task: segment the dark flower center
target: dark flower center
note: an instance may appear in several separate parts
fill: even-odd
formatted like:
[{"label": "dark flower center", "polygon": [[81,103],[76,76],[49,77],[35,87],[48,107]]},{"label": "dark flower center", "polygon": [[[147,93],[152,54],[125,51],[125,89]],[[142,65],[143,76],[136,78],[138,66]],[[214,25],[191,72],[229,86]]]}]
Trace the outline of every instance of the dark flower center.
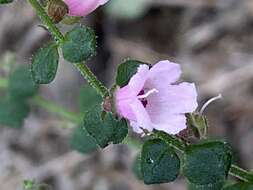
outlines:
[{"label": "dark flower center", "polygon": [[[140,100],[144,107],[146,107],[148,103],[147,99],[145,98],[141,98]],[[145,94],[144,90],[141,90],[139,94],[138,93],[138,97],[140,95],[144,95]]]}]

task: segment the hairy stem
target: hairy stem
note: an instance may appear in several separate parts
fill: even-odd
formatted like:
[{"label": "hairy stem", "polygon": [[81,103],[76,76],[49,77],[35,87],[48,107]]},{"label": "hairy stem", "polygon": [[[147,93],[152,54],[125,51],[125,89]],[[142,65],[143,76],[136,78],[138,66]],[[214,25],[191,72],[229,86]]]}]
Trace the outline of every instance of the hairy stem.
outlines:
[{"label": "hairy stem", "polygon": [[230,174],[232,176],[233,176],[243,181],[253,184],[253,173],[252,173],[241,168],[235,165],[232,165],[230,169],[229,175]]},{"label": "hairy stem", "polygon": [[47,28],[58,43],[59,41],[60,43],[64,41],[64,37],[62,33],[60,31],[55,25],[47,14],[44,9],[37,0],[28,0],[28,1],[31,5],[36,11],[41,20],[42,20],[43,24],[45,24]]},{"label": "hairy stem", "polygon": [[109,92],[107,88],[103,85],[86,65],[82,63],[78,63],[77,65],[76,63],[76,66],[81,73],[91,86],[95,89],[96,89],[99,94],[104,98],[107,98],[105,97],[109,96]]},{"label": "hairy stem", "polygon": [[174,148],[182,153],[184,153],[186,146],[186,144],[178,138],[174,136],[166,134],[163,132],[159,131],[155,131],[153,135],[158,138],[162,139],[164,141],[170,146],[174,147]]},{"label": "hairy stem", "polygon": [[[64,36],[61,32],[52,21],[38,1],[39,0],[28,0],[28,1],[36,11],[38,15],[41,19],[44,24],[45,24],[47,28],[53,36],[56,41],[62,43],[64,40]],[[97,78],[84,63],[77,63],[79,64],[75,64],[75,65],[91,86],[97,90],[103,98],[104,98],[109,95],[109,91],[108,90]]]}]

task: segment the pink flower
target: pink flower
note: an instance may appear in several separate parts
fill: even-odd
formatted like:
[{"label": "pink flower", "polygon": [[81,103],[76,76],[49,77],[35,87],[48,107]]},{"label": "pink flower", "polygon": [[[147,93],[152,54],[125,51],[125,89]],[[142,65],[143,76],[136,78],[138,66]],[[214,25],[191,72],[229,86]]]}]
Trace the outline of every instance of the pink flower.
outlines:
[{"label": "pink flower", "polygon": [[99,7],[99,6],[104,4],[110,0],[64,0],[64,1],[67,5],[69,9],[69,15],[72,16],[85,16],[89,14]]},{"label": "pink flower", "polygon": [[194,84],[185,82],[177,84],[174,84],[179,78],[181,74],[181,68],[178,64],[165,60],[166,61],[161,61],[156,64],[150,69],[148,65],[140,65],[136,74],[132,76],[132,77],[127,85],[117,90],[115,94],[115,101],[117,113],[121,116],[129,120],[132,127],[135,132],[142,133],[144,129],[150,132],[154,129],[163,131],[170,134],[176,134],[186,128],[186,120],[185,113],[194,112],[198,105],[197,102],[197,92]]}]

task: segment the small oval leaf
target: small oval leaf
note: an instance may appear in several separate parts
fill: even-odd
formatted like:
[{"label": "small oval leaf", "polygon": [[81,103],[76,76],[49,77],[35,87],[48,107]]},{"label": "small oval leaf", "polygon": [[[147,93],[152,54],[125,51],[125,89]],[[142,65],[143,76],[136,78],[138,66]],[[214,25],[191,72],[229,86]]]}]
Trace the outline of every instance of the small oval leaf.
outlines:
[{"label": "small oval leaf", "polygon": [[22,127],[23,121],[24,123],[24,119],[28,116],[30,108],[29,107],[27,104],[21,101],[20,101],[7,98],[0,101],[0,125],[1,125],[13,128],[18,128]]},{"label": "small oval leaf", "polygon": [[8,89],[9,94],[11,98],[16,99],[20,101],[20,99],[26,99],[35,95],[38,89],[38,85],[34,83],[31,76],[31,72],[30,72],[28,67],[26,66],[20,66],[10,75]]},{"label": "small oval leaf", "polygon": [[48,84],[54,80],[57,70],[58,67],[59,57],[57,46],[56,44],[49,44],[49,45],[43,48],[39,49],[32,59],[32,63],[31,67],[32,77],[35,82],[39,84]]},{"label": "small oval leaf", "polygon": [[230,146],[226,143],[217,141],[213,141],[211,142],[204,142],[197,144],[187,146],[184,157],[184,165],[183,170],[185,175],[191,184],[198,185],[198,186],[205,185],[213,186],[218,184],[222,187],[223,182],[226,180],[229,170],[231,165],[232,153]]},{"label": "small oval leaf", "polygon": [[108,144],[112,143],[117,144],[123,141],[126,136],[127,136],[128,130],[127,123],[125,119],[118,120],[110,113],[106,113],[104,117],[102,119],[101,115],[101,111],[100,106],[98,106],[86,112],[84,119],[84,126],[89,134],[95,139],[98,145],[102,148],[106,147]]},{"label": "small oval leaf", "polygon": [[180,166],[180,160],[174,150],[169,147],[165,142],[160,139],[153,139],[145,142],[142,149],[141,160],[141,168],[144,181],[145,184],[155,184],[166,183],[171,182],[175,180],[179,174]]},{"label": "small oval leaf", "polygon": [[71,31],[67,32],[65,36],[65,40],[62,45],[63,58],[72,63],[79,63],[85,61],[89,60],[88,59],[96,54],[96,37],[95,33],[91,28],[84,26],[79,25],[79,26],[74,27]]},{"label": "small oval leaf", "polygon": [[81,153],[85,154],[90,153],[97,150],[99,148],[97,144],[96,143],[95,139],[89,135],[85,129],[80,127],[77,127],[75,128],[70,140],[70,145],[72,149],[76,150]]}]

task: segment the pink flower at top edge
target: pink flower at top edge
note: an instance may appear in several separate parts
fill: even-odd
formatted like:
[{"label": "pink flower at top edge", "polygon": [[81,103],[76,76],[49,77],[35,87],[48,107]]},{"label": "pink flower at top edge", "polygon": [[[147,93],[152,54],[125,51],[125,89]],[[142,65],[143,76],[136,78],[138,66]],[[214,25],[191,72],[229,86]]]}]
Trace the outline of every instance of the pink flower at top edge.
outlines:
[{"label": "pink flower at top edge", "polygon": [[110,0],[64,0],[64,1],[67,5],[69,9],[69,15],[72,16],[85,16],[89,14],[99,7],[100,5],[104,5],[105,3],[109,1]]},{"label": "pink flower at top edge", "polygon": [[156,64],[149,70],[149,66],[144,64],[139,66],[137,73],[133,75],[128,84],[128,85],[116,90],[115,95],[115,104],[117,112],[121,117],[128,119],[134,131],[138,133],[143,133],[143,129],[150,132],[154,129],[163,131],[169,134],[176,134],[186,128],[186,120],[185,113],[194,112],[198,105],[197,100],[197,92],[194,83],[183,82],[178,84],[174,84],[179,78],[181,74],[181,70],[180,65],[171,62],[167,60],[161,61]]}]

